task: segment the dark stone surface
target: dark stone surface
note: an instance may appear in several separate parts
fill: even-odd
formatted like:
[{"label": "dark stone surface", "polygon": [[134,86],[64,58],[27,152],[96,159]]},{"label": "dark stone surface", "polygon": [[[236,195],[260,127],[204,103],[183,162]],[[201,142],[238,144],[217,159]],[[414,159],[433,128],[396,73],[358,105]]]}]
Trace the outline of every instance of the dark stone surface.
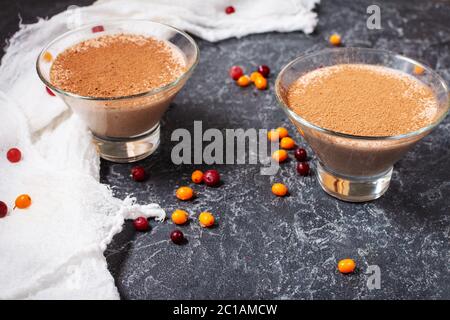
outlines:
[{"label": "dark stone surface", "polygon": [[[112,185],[118,197],[133,193],[141,203],[157,202],[170,214],[175,208],[184,208],[197,217],[200,211],[208,210],[214,213],[218,222],[215,228],[207,230],[200,228],[194,218],[189,225],[181,227],[189,242],[182,246],[172,245],[168,234],[175,228],[171,222],[159,223],[151,222],[152,230],[147,233],[136,233],[128,221],[123,232],[115,237],[105,254],[110,268],[122,297],[126,299],[208,299],[212,298],[339,299],[414,299],[431,298],[450,299],[450,219],[449,215],[450,203],[450,117],[396,164],[390,190],[380,199],[366,204],[352,204],[339,201],[324,194],[314,176],[298,177],[292,160],[284,165],[275,177],[261,176],[257,165],[223,165],[215,166],[222,174],[224,185],[218,188],[194,186],[200,195],[193,202],[181,203],[173,196],[177,186],[188,184],[192,170],[210,168],[206,166],[172,165],[169,157],[175,143],[170,141],[171,132],[179,127],[192,131],[194,120],[203,120],[203,128],[270,128],[285,124],[300,144],[304,143],[278,107],[273,88],[275,76],[286,63],[301,54],[327,47],[326,39],[331,32],[340,32],[346,46],[359,46],[390,49],[432,65],[449,82],[450,76],[450,1],[376,1],[381,6],[382,30],[367,30],[366,25],[366,9],[373,1],[324,1],[318,9],[320,21],[315,34],[307,36],[299,32],[285,34],[271,33],[213,43],[198,40],[201,52],[200,64],[163,119],[161,148],[152,156],[140,163],[150,171],[150,179],[143,183],[134,183],[129,176],[131,165],[102,162],[102,182]],[[234,85],[226,73],[232,64],[241,64],[248,70],[261,63],[268,64],[272,69],[269,90],[263,92],[250,88],[242,89]],[[343,276],[336,271],[336,261],[345,257],[353,257],[360,268],[355,275]],[[368,264],[381,267],[381,290],[369,290],[366,285]],[[269,190],[273,181],[282,181],[290,187],[291,195],[285,198],[275,198]],[[56,12],[49,0],[33,4],[48,8],[46,16]]]}]

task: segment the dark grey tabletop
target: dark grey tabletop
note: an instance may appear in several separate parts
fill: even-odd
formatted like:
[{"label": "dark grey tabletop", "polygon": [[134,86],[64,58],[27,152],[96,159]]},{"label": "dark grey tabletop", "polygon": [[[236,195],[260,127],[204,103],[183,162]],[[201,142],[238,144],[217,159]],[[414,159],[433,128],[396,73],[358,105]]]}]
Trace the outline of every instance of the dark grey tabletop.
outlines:
[{"label": "dark grey tabletop", "polygon": [[[222,165],[213,167],[221,172],[224,183],[220,188],[195,187],[201,195],[191,203],[180,203],[174,196],[175,187],[188,183],[192,170],[211,168],[207,166],[173,165],[169,156],[175,143],[170,141],[172,130],[185,128],[192,132],[194,120],[203,120],[203,128],[269,128],[285,125],[301,145],[305,144],[278,107],[273,88],[274,76],[269,81],[270,90],[262,92],[249,88],[242,90],[228,78],[228,68],[235,64],[251,67],[262,63],[270,66],[275,76],[288,61],[304,53],[328,47],[326,39],[333,32],[341,33],[345,46],[359,46],[389,49],[420,60],[436,69],[450,83],[450,1],[380,1],[382,30],[366,29],[366,9],[373,1],[322,1],[318,9],[320,21],[315,33],[309,36],[299,32],[285,34],[271,33],[211,43],[197,39],[201,52],[200,62],[193,76],[177,97],[162,121],[162,142],[158,152],[140,163],[149,170],[151,176],[146,182],[136,183],[129,178],[130,165],[116,164],[103,161],[101,169],[102,182],[112,185],[118,197],[133,193],[141,203],[157,202],[170,214],[175,208],[183,208],[196,215],[202,210],[214,212],[218,223],[214,229],[203,230],[195,221],[181,228],[189,241],[185,246],[171,244],[168,234],[175,228],[171,222],[159,223],[151,221],[152,230],[147,233],[136,233],[129,221],[108,247],[105,255],[122,297],[126,299],[195,299],[225,298],[310,299],[384,299],[431,298],[450,299],[450,197],[450,117],[396,164],[390,189],[382,198],[370,203],[354,204],[339,201],[324,194],[314,176],[300,178],[295,171],[295,161],[287,162],[275,177],[259,175],[259,165]],[[40,15],[51,15],[65,8],[70,2],[57,6],[48,1],[34,1],[29,4],[19,1],[9,14],[19,11],[29,23],[37,14],[31,6],[38,6]],[[353,257],[360,268],[356,274],[345,277],[336,271],[336,261],[344,257]],[[369,275],[365,274],[369,265],[378,265],[381,271],[381,289],[370,290],[366,285]],[[275,198],[270,191],[271,181],[282,180],[290,187],[291,195],[285,198]],[[9,36],[16,27],[12,18],[2,35]]]}]

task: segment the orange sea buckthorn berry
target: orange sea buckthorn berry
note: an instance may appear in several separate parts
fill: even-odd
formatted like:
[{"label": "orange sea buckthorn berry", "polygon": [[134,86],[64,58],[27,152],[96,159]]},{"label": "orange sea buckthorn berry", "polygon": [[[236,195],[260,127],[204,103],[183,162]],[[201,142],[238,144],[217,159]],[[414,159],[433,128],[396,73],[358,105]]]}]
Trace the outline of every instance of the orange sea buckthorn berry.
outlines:
[{"label": "orange sea buckthorn berry", "polygon": [[47,51],[43,54],[43,56],[42,57],[45,62],[51,62],[53,59],[53,57],[51,53]]},{"label": "orange sea buckthorn berry", "polygon": [[295,146],[295,142],[292,138],[288,137],[283,137],[280,142],[280,146],[281,148],[289,150],[294,148]]},{"label": "orange sea buckthorn berry", "polygon": [[414,68],[413,73],[414,71],[414,74],[418,75],[422,75],[424,73],[425,69],[422,67],[418,65],[415,65]]},{"label": "orange sea buckthorn berry", "polygon": [[182,186],[176,190],[176,197],[179,199],[184,201],[192,199],[194,195],[194,192],[192,188],[186,186]]},{"label": "orange sea buckthorn berry", "polygon": [[280,149],[275,151],[274,151],[272,155],[272,159],[279,163],[283,162],[288,158],[288,154],[286,150]]},{"label": "orange sea buckthorn berry", "polygon": [[251,81],[250,77],[246,75],[244,75],[238,78],[240,79],[237,80],[237,84],[241,87],[248,87],[246,86],[250,85]]},{"label": "orange sea buckthorn berry", "polygon": [[274,142],[279,141],[279,135],[277,131],[273,129],[269,131],[268,132],[268,140]]},{"label": "orange sea buckthorn berry", "polygon": [[284,184],[280,183],[276,183],[272,185],[272,193],[276,195],[281,197],[285,196],[288,192],[288,189]]},{"label": "orange sea buckthorn berry", "polygon": [[195,170],[192,174],[191,177],[192,181],[197,184],[199,184],[203,182],[203,172],[199,170]]},{"label": "orange sea buckthorn berry", "polygon": [[329,42],[334,46],[339,46],[341,43],[341,36],[335,33],[333,34],[329,37]]},{"label": "orange sea buckthorn berry", "polygon": [[251,81],[254,82],[255,82],[257,78],[261,77],[263,78],[262,74],[257,71],[253,72],[252,72],[250,76]]},{"label": "orange sea buckthorn berry", "polygon": [[177,209],[172,213],[171,218],[172,222],[178,225],[180,225],[185,224],[188,220],[189,216],[187,212],[183,210],[179,209]]},{"label": "orange sea buckthorn berry", "polygon": [[200,213],[199,217],[198,217],[200,225],[203,227],[210,227],[214,225],[215,220],[213,215],[209,212],[203,212],[201,213]]},{"label": "orange sea buckthorn berry", "polygon": [[15,207],[22,209],[28,208],[31,204],[31,198],[30,196],[26,194],[22,194],[17,197],[15,201]]},{"label": "orange sea buckthorn berry", "polygon": [[354,272],[356,265],[355,261],[352,259],[343,259],[338,262],[338,269],[341,273],[346,274]]},{"label": "orange sea buckthorn berry", "polygon": [[289,134],[287,129],[283,127],[278,127],[276,130],[278,133],[280,139],[281,139],[288,136]]},{"label": "orange sea buckthorn berry", "polygon": [[262,77],[257,77],[254,83],[257,89],[261,90],[265,90],[267,87],[267,79],[261,76]]}]

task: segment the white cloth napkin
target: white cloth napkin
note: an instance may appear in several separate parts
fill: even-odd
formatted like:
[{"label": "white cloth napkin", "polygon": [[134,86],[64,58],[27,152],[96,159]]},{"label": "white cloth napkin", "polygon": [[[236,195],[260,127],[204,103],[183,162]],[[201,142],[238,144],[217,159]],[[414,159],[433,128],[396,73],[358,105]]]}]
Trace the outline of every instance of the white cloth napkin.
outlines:
[{"label": "white cloth napkin", "polygon": [[[165,212],[157,204],[137,205],[131,196],[123,201],[114,197],[108,187],[99,183],[99,159],[91,142],[90,134],[79,118],[71,113],[61,100],[47,94],[35,71],[35,61],[43,46],[58,35],[77,25],[121,18],[135,18],[161,21],[177,26],[209,41],[216,41],[235,36],[240,37],[251,33],[302,30],[307,33],[312,32],[317,22],[316,14],[311,11],[318,0],[279,1],[263,0],[219,1],[151,0],[101,0],[91,6],[78,9],[74,8],[32,25],[23,25],[11,40],[0,67],[0,196],[0,200],[6,202],[9,207],[9,214],[0,220],[0,299],[115,299],[119,297],[114,281],[107,268],[103,252],[114,235],[121,230],[124,219],[143,215],[161,220],[165,219]],[[16,196],[23,193],[29,194],[33,202],[30,208],[12,210]],[[12,147],[20,147],[24,158],[20,163],[12,164],[6,160],[6,151]],[[224,14],[225,6],[232,4],[237,11],[231,15]]]},{"label": "white cloth napkin", "polygon": [[[94,22],[99,18],[104,19],[131,17],[154,20],[167,23],[189,32],[209,41],[213,42],[232,37],[240,37],[250,34],[274,31],[282,32],[301,31],[308,33],[312,32],[317,22],[317,14],[312,11],[319,0],[238,0],[231,1],[215,0],[154,0],[148,1],[100,0],[86,11],[86,18],[82,12],[81,19],[85,21]],[[235,8],[235,13],[227,15],[224,10],[229,4]],[[91,21],[92,13],[95,17]]]}]

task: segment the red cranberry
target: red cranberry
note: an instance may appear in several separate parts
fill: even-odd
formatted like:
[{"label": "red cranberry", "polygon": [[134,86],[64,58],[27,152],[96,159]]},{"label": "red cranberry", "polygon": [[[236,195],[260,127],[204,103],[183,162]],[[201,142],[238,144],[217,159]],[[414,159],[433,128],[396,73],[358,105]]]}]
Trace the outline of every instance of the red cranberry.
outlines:
[{"label": "red cranberry", "polygon": [[46,89],[47,93],[51,96],[55,96],[56,95],[52,92],[54,91],[51,91],[51,88],[50,90],[47,86]]},{"label": "red cranberry", "polygon": [[270,72],[270,68],[266,65],[259,65],[257,71],[262,75],[263,75],[264,78],[267,78],[269,76]]},{"label": "red cranberry", "polygon": [[220,181],[220,175],[217,170],[208,170],[204,172],[203,179],[206,185],[209,186],[213,187],[218,185]]},{"label": "red cranberry", "polygon": [[104,31],[104,27],[101,25],[97,26],[94,26],[92,29],[92,33],[102,32]]},{"label": "red cranberry", "polygon": [[233,6],[229,6],[225,8],[225,13],[227,14],[231,14],[235,12],[235,8]]},{"label": "red cranberry", "polygon": [[136,230],[141,231],[146,231],[149,229],[149,225],[148,220],[144,217],[137,217],[133,222],[133,224]]},{"label": "red cranberry", "polygon": [[173,242],[173,243],[177,244],[181,244],[183,243],[185,238],[184,239],[184,235],[181,230],[176,229],[171,232],[170,237]]},{"label": "red cranberry", "polygon": [[8,211],[7,205],[4,202],[0,201],[0,218],[2,218],[6,216]]},{"label": "red cranberry", "polygon": [[133,180],[140,182],[145,180],[147,176],[147,175],[144,168],[141,166],[136,166],[131,169],[131,173]]},{"label": "red cranberry", "polygon": [[232,66],[229,71],[229,74],[232,79],[236,81],[237,80],[244,74],[242,68],[239,66]]},{"label": "red cranberry", "polygon": [[297,165],[297,172],[302,176],[307,176],[309,174],[310,168],[308,163],[306,162],[299,162]]},{"label": "red cranberry", "polygon": [[305,149],[301,148],[297,148],[294,153],[295,158],[299,161],[305,161],[307,158],[307,153]]},{"label": "red cranberry", "polygon": [[12,148],[8,150],[7,154],[7,158],[10,162],[15,163],[19,162],[21,159],[21,151],[17,148]]}]

